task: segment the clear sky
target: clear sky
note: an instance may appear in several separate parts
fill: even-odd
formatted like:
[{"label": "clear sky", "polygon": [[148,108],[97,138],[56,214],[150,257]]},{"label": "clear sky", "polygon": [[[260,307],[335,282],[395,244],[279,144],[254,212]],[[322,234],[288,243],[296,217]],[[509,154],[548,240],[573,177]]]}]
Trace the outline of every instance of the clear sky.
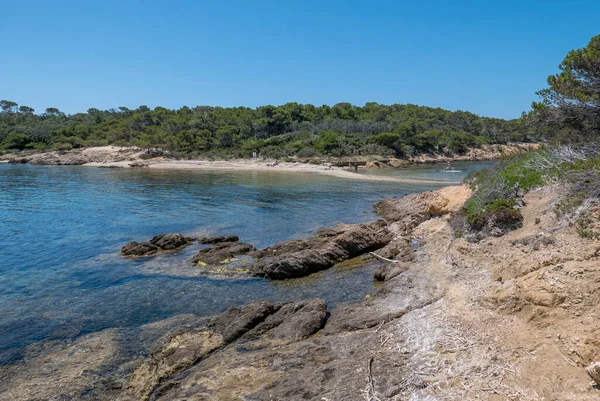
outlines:
[{"label": "clear sky", "polygon": [[293,102],[332,105],[341,101],[360,105],[372,101],[384,104],[409,103],[469,111],[485,116],[516,118],[536,99],[535,91],[544,87],[546,77],[555,71],[568,50],[585,46],[591,37],[600,33],[600,0],[550,0],[410,1],[346,0],[162,1],[156,0],[36,1],[0,0],[0,97],[42,111],[49,106],[71,114],[93,108],[106,109],[121,106],[135,108],[140,105],[178,108],[184,105],[255,106]]}]

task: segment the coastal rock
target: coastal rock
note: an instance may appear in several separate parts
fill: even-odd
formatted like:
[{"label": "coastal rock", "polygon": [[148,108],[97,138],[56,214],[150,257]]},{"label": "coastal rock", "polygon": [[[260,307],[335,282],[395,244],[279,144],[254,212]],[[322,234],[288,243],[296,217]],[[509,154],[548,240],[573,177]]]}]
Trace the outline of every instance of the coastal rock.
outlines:
[{"label": "coastal rock", "polygon": [[175,250],[190,244],[194,239],[190,237],[185,237],[181,234],[161,234],[154,237],[148,242],[144,241],[139,243],[135,241],[129,243],[121,248],[121,253],[123,256],[134,257],[152,256],[160,252],[163,252]]},{"label": "coastal rock", "polygon": [[273,279],[284,279],[305,276],[330,267],[340,261],[358,256],[383,247],[393,238],[382,220],[372,223],[353,225],[338,225],[337,228],[318,231],[317,236],[304,240],[295,240],[259,251],[253,255],[257,262],[254,267],[254,275],[263,276]]},{"label": "coastal rock", "polygon": [[14,157],[16,158],[12,158],[8,159],[8,163],[11,164],[25,164],[29,162],[29,159],[22,157]]},{"label": "coastal rock", "polygon": [[149,242],[143,242],[139,243],[135,241],[129,243],[121,248],[121,254],[124,256],[150,256],[155,254],[159,251],[159,247]]},{"label": "coastal rock", "polygon": [[217,316],[210,321],[208,325],[212,330],[222,336],[223,340],[228,343],[232,342],[265,320],[268,316],[273,314],[281,308],[282,304],[277,304],[264,300],[258,300],[248,304],[240,306],[228,308],[225,312]]},{"label": "coastal rock", "polygon": [[392,259],[400,261],[407,262],[413,260],[414,256],[414,251],[412,246],[412,242],[410,236],[397,236],[390,242],[384,247],[378,250],[377,253],[378,255],[388,259]]},{"label": "coastal rock", "polygon": [[[288,344],[305,339],[320,330],[325,325],[327,304],[318,298],[304,301],[285,303],[274,303],[263,299],[245,305],[228,308],[225,312],[210,319],[205,327],[182,328],[179,332],[169,333],[142,363],[139,363],[126,386],[127,392],[137,399],[156,399],[170,393],[174,382],[186,377],[197,368],[199,362],[210,362],[214,360],[221,364],[221,355],[232,352],[236,355],[243,355],[253,351],[260,351],[265,347]],[[225,357],[226,375],[232,372],[235,377],[235,363]],[[237,341],[238,347],[224,347]],[[244,371],[249,367],[244,364]]]},{"label": "coastal rock", "polygon": [[302,277],[327,268],[333,265],[332,260],[314,250],[304,250],[302,251],[274,258],[260,267],[256,274],[265,276],[272,279],[283,279],[297,277]]},{"label": "coastal rock", "polygon": [[278,312],[272,316],[282,315],[276,318],[282,322],[269,331],[269,336],[278,339],[288,339],[296,341],[309,337],[320,330],[325,324],[327,316],[327,303],[319,298],[304,302],[287,304],[280,308]]},{"label": "coastal rock", "polygon": [[282,305],[278,310],[245,334],[242,338],[247,339],[253,339],[261,336],[268,332],[268,337],[280,339],[290,339],[296,341],[307,337],[315,333],[321,329],[325,323],[327,315],[327,306],[326,302],[320,299],[311,299],[313,300],[287,303]]},{"label": "coastal rock", "polygon": [[240,255],[243,255],[256,249],[251,245],[246,243],[230,242],[220,242],[214,247],[200,250],[191,260],[192,263],[201,265],[201,266],[206,267],[225,264]]},{"label": "coastal rock", "polygon": [[129,163],[129,167],[136,168],[142,168],[149,167],[149,164],[141,161],[135,161],[131,163]]},{"label": "coastal rock", "polygon": [[230,343],[240,338],[247,340],[256,339],[261,337],[272,339],[297,341],[306,338],[320,330],[325,324],[327,316],[327,303],[321,299],[311,299],[302,301],[282,303],[275,303],[265,300],[258,300],[245,305],[229,308],[224,312],[209,321],[208,326],[212,331],[222,337],[225,343]]},{"label": "coastal rock", "polygon": [[387,199],[380,202],[375,205],[375,209],[384,219],[390,223],[396,223],[399,233],[406,234],[421,223],[430,218],[444,214],[444,208],[449,201],[436,192],[422,192],[424,193],[408,195],[399,199]]},{"label": "coastal rock", "polygon": [[217,236],[215,237],[204,237],[199,239],[198,242],[202,244],[215,244],[225,242],[235,242],[239,241],[239,237],[235,236]]},{"label": "coastal rock", "polygon": [[154,237],[149,242],[163,250],[172,250],[186,245],[194,240],[193,238],[189,237],[185,237],[181,234],[161,234]]},{"label": "coastal rock", "polygon": [[408,195],[402,198],[385,199],[374,206],[377,212],[390,226],[390,230],[397,234],[405,236],[409,234],[416,227],[423,222],[431,218],[445,215],[451,213],[457,212],[471,195],[471,191],[468,187],[463,185],[443,188],[436,191],[431,191]]},{"label": "coastal rock", "polygon": [[57,152],[42,153],[35,155],[29,160],[29,163],[35,165],[81,165],[89,162],[89,159],[78,152]]},{"label": "coastal rock", "polygon": [[387,281],[391,279],[408,270],[407,266],[396,263],[390,263],[378,269],[374,273],[374,279],[377,281]]},{"label": "coastal rock", "polygon": [[221,336],[210,331],[202,330],[194,330],[174,335],[164,347],[157,352],[150,355],[134,372],[128,384],[128,390],[140,399],[144,399],[149,396],[158,385],[165,379],[191,366],[198,360],[224,345],[224,341]]}]

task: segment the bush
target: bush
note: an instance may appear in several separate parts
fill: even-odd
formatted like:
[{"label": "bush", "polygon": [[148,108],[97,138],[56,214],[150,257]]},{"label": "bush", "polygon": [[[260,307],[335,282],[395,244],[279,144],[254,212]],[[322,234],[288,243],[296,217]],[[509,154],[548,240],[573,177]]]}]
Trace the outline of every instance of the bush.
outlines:
[{"label": "bush", "polygon": [[26,135],[17,133],[15,132],[11,132],[4,141],[3,146],[6,149],[10,149],[21,150],[25,149],[26,146],[29,141],[29,139]]},{"label": "bush", "polygon": [[472,203],[467,202],[465,206],[465,215],[468,223],[474,228],[480,230],[486,228],[491,229],[495,228],[506,229],[514,229],[521,225],[523,217],[520,211],[516,207],[516,200],[513,198],[509,199],[497,199],[490,202],[481,211],[474,207]]},{"label": "bush", "polygon": [[304,158],[308,158],[321,156],[320,152],[319,152],[315,149],[311,147],[302,147],[296,154],[297,157]]},{"label": "bush", "polygon": [[517,207],[517,200],[526,192],[545,183],[544,177],[548,174],[548,170],[532,162],[537,156],[538,152],[531,152],[512,159],[503,161],[490,168],[477,171],[468,175],[465,180],[474,190],[472,197],[465,203],[464,210],[468,224],[475,230],[490,230],[497,228],[504,230],[509,230],[518,227],[522,221],[522,216]]}]

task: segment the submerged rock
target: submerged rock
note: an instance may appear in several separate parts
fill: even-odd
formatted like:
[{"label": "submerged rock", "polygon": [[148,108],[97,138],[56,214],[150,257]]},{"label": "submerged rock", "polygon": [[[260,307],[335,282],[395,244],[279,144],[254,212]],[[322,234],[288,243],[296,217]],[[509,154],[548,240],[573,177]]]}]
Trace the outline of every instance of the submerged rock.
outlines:
[{"label": "submerged rock", "polygon": [[235,242],[239,241],[239,237],[235,236],[217,236],[215,237],[204,237],[199,239],[198,242],[202,244],[215,244],[225,242]]},{"label": "submerged rock", "polygon": [[190,244],[195,239],[190,237],[186,237],[181,234],[161,234],[152,238],[149,242],[145,241],[139,243],[135,241],[129,243],[121,248],[121,253],[123,256],[134,257],[138,257],[151,256],[161,252],[176,250]]},{"label": "submerged rock", "polygon": [[244,255],[256,250],[252,245],[246,243],[230,242],[220,242],[214,247],[200,250],[191,260],[192,263],[199,266],[204,274],[235,275],[248,274],[253,264],[253,259]]}]

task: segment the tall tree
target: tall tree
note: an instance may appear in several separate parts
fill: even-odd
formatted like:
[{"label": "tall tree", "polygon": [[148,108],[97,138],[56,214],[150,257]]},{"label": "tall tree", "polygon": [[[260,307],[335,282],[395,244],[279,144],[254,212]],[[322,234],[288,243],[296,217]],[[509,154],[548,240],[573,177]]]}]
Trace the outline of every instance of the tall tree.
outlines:
[{"label": "tall tree", "polygon": [[20,106],[19,109],[20,112],[26,114],[30,114],[34,113],[35,110],[32,108],[28,106],[22,105],[24,106]]},{"label": "tall tree", "polygon": [[16,111],[18,104],[15,102],[7,100],[0,100],[0,107],[4,113],[11,113]]},{"label": "tall tree", "polygon": [[600,135],[600,34],[591,39],[587,46],[569,52],[559,66],[560,72],[554,75],[549,76],[547,80],[549,87],[536,92],[542,100],[533,103],[533,109],[529,116],[533,122],[538,123],[548,127],[569,130],[576,133],[582,138]]},{"label": "tall tree", "polygon": [[45,112],[46,112],[47,115],[53,116],[57,116],[61,114],[60,110],[58,108],[54,108],[50,107],[52,108],[46,108]]}]

